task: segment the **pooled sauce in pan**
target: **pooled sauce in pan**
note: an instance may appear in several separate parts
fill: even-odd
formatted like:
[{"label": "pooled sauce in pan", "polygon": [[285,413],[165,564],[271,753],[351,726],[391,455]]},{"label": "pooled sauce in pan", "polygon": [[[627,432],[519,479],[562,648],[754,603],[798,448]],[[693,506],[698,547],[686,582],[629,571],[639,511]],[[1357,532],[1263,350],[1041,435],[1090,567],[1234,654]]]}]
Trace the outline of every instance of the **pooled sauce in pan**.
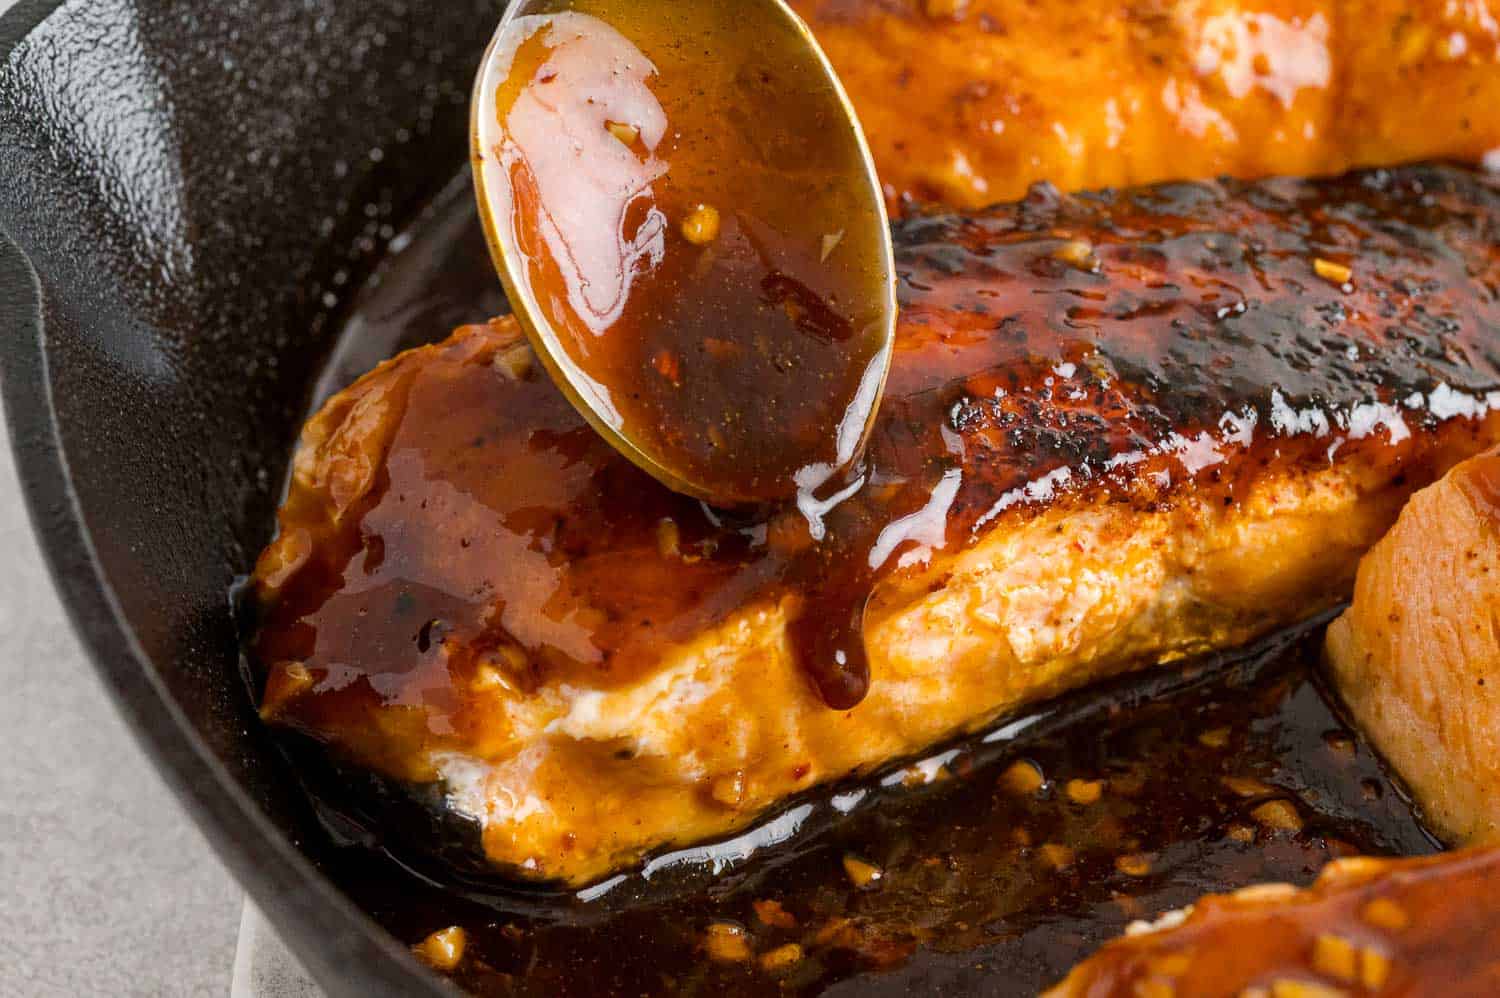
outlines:
[{"label": "pooled sauce in pan", "polygon": [[[391,799],[322,769],[322,751],[293,749],[293,759],[337,842],[320,859],[338,883],[399,938],[414,943],[451,924],[463,927],[468,943],[452,977],[478,994],[760,994],[775,986],[791,994],[1033,994],[1130,921],[1189,903],[1202,893],[1268,879],[1307,883],[1327,859],[1353,852],[1392,854],[1428,851],[1432,846],[1398,792],[1362,743],[1334,716],[1309,674],[1317,644],[1304,640],[1230,666],[1218,658],[1067,698],[879,779],[808,794],[729,843],[657,857],[643,868],[580,893],[520,888],[439,868],[425,855],[465,834],[416,808],[393,818]],[[439,203],[367,288],[328,367],[316,403],[393,354],[504,310],[463,183]],[[1032,448],[1043,462],[1067,447],[1066,427],[1052,427],[1051,445]],[[989,385],[963,391],[982,421]],[[1181,396],[1161,404],[1189,407],[1212,401]],[[699,539],[686,530],[678,543],[689,549]],[[683,518],[704,515],[683,499]],[[941,460],[926,477],[941,482]]]},{"label": "pooled sauce in pan", "polygon": [[[391,816],[352,798],[342,777],[309,783],[337,835],[349,838],[328,863],[335,880],[397,937],[416,945],[432,933],[458,925],[467,942],[451,978],[477,995],[757,995],[776,988],[793,995],[1035,995],[1131,922],[1190,904],[1203,894],[1266,881],[1308,884],[1327,861],[1346,855],[1422,855],[1434,847],[1364,742],[1337,719],[1309,672],[1316,660],[1316,636],[1234,665],[1220,660],[1079,695],[1012,720],[992,733],[855,787],[836,787],[791,801],[777,816],[730,841],[669,854],[587,892],[555,893],[455,878],[400,848],[400,836],[432,837],[438,825],[416,819],[393,830]],[[359,843],[382,842],[392,855]]]}]

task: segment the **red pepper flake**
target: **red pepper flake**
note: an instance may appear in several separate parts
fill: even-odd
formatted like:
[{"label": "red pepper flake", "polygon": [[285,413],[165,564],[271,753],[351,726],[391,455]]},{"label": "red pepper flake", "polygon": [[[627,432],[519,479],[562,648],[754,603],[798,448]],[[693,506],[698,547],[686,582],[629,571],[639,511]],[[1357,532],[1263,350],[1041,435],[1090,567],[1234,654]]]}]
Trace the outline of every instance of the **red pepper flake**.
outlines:
[{"label": "red pepper flake", "polygon": [[681,386],[681,376],[680,363],[676,355],[664,348],[657,352],[653,361],[653,366],[657,373],[668,380],[675,386]]}]

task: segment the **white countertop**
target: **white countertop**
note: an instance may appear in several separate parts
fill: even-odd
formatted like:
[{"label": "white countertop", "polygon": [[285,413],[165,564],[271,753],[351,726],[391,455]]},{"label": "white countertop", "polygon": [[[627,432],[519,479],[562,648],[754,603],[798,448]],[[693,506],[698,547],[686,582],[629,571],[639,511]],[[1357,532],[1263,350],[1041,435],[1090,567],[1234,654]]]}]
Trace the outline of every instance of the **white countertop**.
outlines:
[{"label": "white countertop", "polygon": [[48,578],[24,511],[7,439],[0,449],[0,550],[5,554],[0,579],[0,728],[7,757],[0,769],[0,997],[227,995],[243,895],[150,766],[82,654]]}]

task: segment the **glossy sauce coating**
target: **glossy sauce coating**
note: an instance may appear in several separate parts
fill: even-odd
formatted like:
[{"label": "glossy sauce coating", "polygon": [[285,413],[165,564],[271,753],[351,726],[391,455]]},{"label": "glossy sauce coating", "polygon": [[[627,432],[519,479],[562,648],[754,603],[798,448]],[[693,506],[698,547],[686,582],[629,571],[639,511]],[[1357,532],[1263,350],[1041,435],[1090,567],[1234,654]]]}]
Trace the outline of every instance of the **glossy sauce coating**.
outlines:
[{"label": "glossy sauce coating", "polygon": [[543,360],[587,418],[645,468],[674,488],[725,506],[784,499],[842,479],[863,448],[889,365],[895,306],[887,226],[873,167],[840,90],[794,20],[773,6],[710,2],[651,5],[618,0],[532,4],[501,30],[475,90],[476,170],[482,214],[493,235],[497,263]]},{"label": "glossy sauce coating", "polygon": [[[1186,184],[1073,200],[1041,187],[1027,201],[974,217],[926,216],[898,226],[904,312],[889,394],[870,442],[867,486],[833,506],[785,511],[769,521],[732,522],[662,488],[610,451],[524,358],[505,326],[469,328],[433,357],[397,359],[381,390],[399,393],[408,416],[345,466],[351,532],[290,506],[282,514],[285,543],[256,572],[268,608],[254,651],[272,669],[264,702],[280,721],[326,736],[341,731],[350,750],[399,775],[403,745],[441,743],[485,754],[483,711],[467,699],[475,671],[487,665],[524,690],[548,679],[604,688],[648,672],[665,642],[680,641],[757,599],[801,602],[802,622],[837,651],[859,648],[859,616],[876,581],[892,585],[939,550],[958,551],[1000,517],[1020,517],[1067,494],[1154,507],[1190,488],[1229,503],[1260,470],[1363,452],[1376,462],[1407,462],[1414,438],[1458,416],[1485,411],[1497,386],[1495,216],[1500,203],[1493,181],[1465,170],[1431,167],[1314,183]],[[857,701],[867,679],[854,655],[806,662],[830,705]],[[1316,275],[1316,259],[1345,260],[1355,274],[1344,287]],[[450,636],[466,657],[446,662],[439,644]],[[411,706],[384,714],[371,732],[365,709]],[[339,403],[359,409],[358,389]]]},{"label": "glossy sauce coating", "polygon": [[1181,926],[1130,937],[1110,945],[1077,969],[1049,998],[1108,998],[1143,995],[1279,995],[1330,998],[1350,994],[1488,996],[1500,991],[1500,954],[1494,943],[1500,931],[1500,909],[1494,902],[1500,886],[1500,850],[1478,849],[1466,853],[1407,861],[1351,860],[1328,867],[1314,887],[1302,892],[1262,886],[1242,893],[1200,900]]},{"label": "glossy sauce coating", "polygon": [[859,109],[893,211],[935,200],[964,208],[1021,197],[1030,183],[1044,179],[1067,191],[1216,176],[1312,175],[1431,159],[1478,161],[1500,145],[1500,4],[1487,0],[1215,0],[1211,2],[1111,0],[1084,4],[1019,0],[791,0],[818,36]]}]

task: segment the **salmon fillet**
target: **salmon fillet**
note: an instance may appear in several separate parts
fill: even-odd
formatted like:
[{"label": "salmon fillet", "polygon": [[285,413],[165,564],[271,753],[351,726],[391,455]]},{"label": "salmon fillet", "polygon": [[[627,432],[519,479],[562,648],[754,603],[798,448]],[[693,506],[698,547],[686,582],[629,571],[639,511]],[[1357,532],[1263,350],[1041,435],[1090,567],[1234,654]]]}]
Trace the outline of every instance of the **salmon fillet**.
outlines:
[{"label": "salmon fillet", "polygon": [[1352,605],[1328,630],[1327,663],[1337,689],[1359,727],[1411,789],[1429,826],[1451,844],[1471,843],[1500,836],[1500,578],[1500,454],[1493,451],[1460,464],[1442,480],[1414,496],[1391,531],[1361,562]]},{"label": "salmon fillet", "polygon": [[1354,168],[1450,157],[1475,163],[1500,142],[1500,4],[1487,0],[1452,3],[1441,0],[1106,0],[1094,3],[1038,3],[1031,0],[792,0],[825,48],[858,108],[892,206],[911,199],[974,207],[1023,196],[1028,183],[1045,179],[1068,191],[1211,176],[1328,175]]},{"label": "salmon fillet", "polygon": [[[922,214],[896,226],[902,314],[890,382],[857,489],[759,517],[724,515],[666,491],[604,445],[534,366],[510,319],[463,329],[447,342],[398,356],[331,400],[306,426],[276,538],[255,568],[262,623],[251,650],[266,672],[263,717],[323,740],[337,755],[401,780],[440,785],[449,807],[477,823],[488,860],[519,875],[585,883],[659,848],[731,833],[796,791],[885,765],[1035,701],[1111,675],[1242,642],[1331,608],[1349,595],[1358,557],[1386,531],[1410,493],[1500,439],[1500,181],[1460,168],[1426,167],[1316,181],[1180,184],[1072,198],[1040,186],[1021,202],[970,215]],[[816,574],[791,570],[871,519],[882,525],[868,552],[875,589],[861,618],[870,667],[868,693],[851,709],[832,710],[788,642],[789,626],[823,627]]]},{"label": "salmon fillet", "polygon": [[1467,853],[1414,860],[1343,859],[1329,864],[1313,887],[1300,891],[1283,884],[1257,885],[1227,896],[1207,897],[1187,911],[1173,912],[1153,925],[1138,923],[1127,936],[1106,946],[1046,994],[1045,998],[1134,998],[1144,995],[1180,996],[1237,995],[1243,998],[1328,998],[1356,994],[1442,995],[1446,998],[1486,998],[1500,992],[1500,952],[1494,945],[1500,922],[1494,896],[1500,888],[1500,851],[1476,850]]}]

